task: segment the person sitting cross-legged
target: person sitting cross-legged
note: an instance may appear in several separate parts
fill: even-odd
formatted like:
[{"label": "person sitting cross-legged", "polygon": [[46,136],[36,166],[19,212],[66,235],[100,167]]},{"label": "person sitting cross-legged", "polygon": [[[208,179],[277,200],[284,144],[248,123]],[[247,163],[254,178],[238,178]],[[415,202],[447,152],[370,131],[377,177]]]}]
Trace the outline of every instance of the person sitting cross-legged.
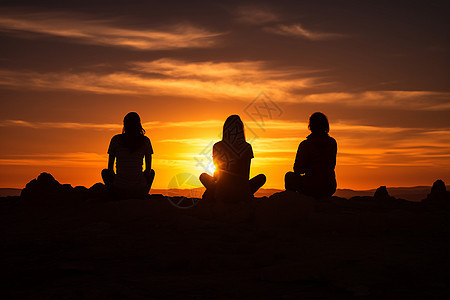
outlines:
[{"label": "person sitting cross-legged", "polygon": [[317,198],[325,198],[330,197],[335,193],[337,185],[336,181],[335,172],[337,149],[337,144],[334,138],[329,135],[329,123],[327,118],[322,112],[316,112],[310,116],[309,123],[309,127],[311,134],[303,141],[299,145],[294,164],[294,171],[286,173],[285,178],[285,186],[286,190],[297,191],[303,194]]},{"label": "person sitting cross-legged", "polygon": [[[144,197],[148,194],[154,179],[155,171],[151,169],[153,149],[149,138],[145,136],[145,131],[142,126],[139,115],[135,112],[130,112],[124,117],[122,134],[115,135],[111,140],[108,151],[109,156],[108,165],[108,169],[102,170],[102,177],[107,189],[113,193],[117,198],[130,198],[135,197],[140,198]],[[142,171],[144,157],[146,169]],[[116,174],[114,171],[114,162],[116,166]]]},{"label": "person sitting cross-legged", "polygon": [[203,199],[218,200],[225,202],[236,202],[248,199],[265,183],[266,179],[265,174],[260,174],[249,180],[251,159],[254,157],[251,145],[245,141],[244,126],[238,115],[230,115],[227,119],[223,127],[223,138],[213,146],[213,161],[216,168],[214,176],[204,173],[200,175],[200,180],[206,189]]}]

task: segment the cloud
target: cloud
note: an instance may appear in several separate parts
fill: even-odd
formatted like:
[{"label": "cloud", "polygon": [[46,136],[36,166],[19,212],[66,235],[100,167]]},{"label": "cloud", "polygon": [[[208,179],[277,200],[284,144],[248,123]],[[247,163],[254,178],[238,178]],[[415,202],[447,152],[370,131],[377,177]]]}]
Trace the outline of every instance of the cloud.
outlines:
[{"label": "cloud", "polygon": [[281,24],[271,27],[266,27],[265,30],[272,33],[287,36],[300,37],[315,41],[323,40],[327,40],[339,38],[343,37],[346,35],[335,33],[330,33],[314,31],[309,30],[305,28],[300,24],[296,24],[288,25]]},{"label": "cloud", "polygon": [[278,16],[267,8],[256,6],[248,5],[246,6],[241,6],[237,8],[236,13],[236,17],[239,22],[253,24],[257,25],[262,24],[273,22],[279,20],[279,16]]},{"label": "cloud", "polygon": [[38,129],[76,129],[81,130],[86,129],[109,130],[117,130],[122,128],[122,125],[116,124],[105,124],[85,123],[63,122],[33,122],[21,120],[4,120],[0,122],[0,127],[24,127]]},{"label": "cloud", "polygon": [[407,110],[425,110],[429,111],[450,110],[450,93],[446,92],[424,91],[403,91],[368,91],[357,93],[351,93],[339,92],[301,95],[297,96],[298,101],[305,103],[337,103],[348,106],[367,107],[401,108]]},{"label": "cloud", "polygon": [[109,20],[91,19],[84,16],[76,15],[65,13],[30,13],[4,12],[0,17],[0,31],[13,33],[19,36],[21,32],[40,34],[67,38],[74,42],[102,45],[126,47],[141,50],[153,50],[187,48],[198,48],[211,47],[215,45],[218,37],[222,35],[221,33],[214,33],[207,30],[199,28],[189,24],[179,24],[163,29],[129,29],[123,28]]},{"label": "cloud", "polygon": [[[121,130],[123,125],[121,124],[114,124],[108,123],[104,124],[92,123],[60,122],[40,122],[20,120],[2,120],[0,123],[0,127],[23,127],[37,129],[59,129],[82,130],[92,129],[97,130]],[[177,128],[181,127],[188,128],[202,128],[214,126],[221,127],[224,121],[219,120],[205,120],[203,121],[195,121],[165,122],[155,121],[142,123],[143,127],[154,128]],[[172,141],[171,139],[166,141]],[[181,141],[180,139],[175,141]]]},{"label": "cloud", "polygon": [[[236,100],[247,101],[265,90],[274,101],[288,103],[337,104],[341,106],[356,107],[398,108],[404,110],[412,110],[441,111],[450,110],[450,92],[425,91],[385,90],[357,92],[331,92],[337,86],[323,75],[324,70],[317,70],[288,67],[274,67],[269,62],[259,61],[218,62],[211,61],[193,62],[164,58],[151,61],[130,62],[125,70],[107,73],[103,70],[87,72],[45,72],[0,70],[0,84],[6,87],[18,89],[71,90],[102,94],[133,95],[143,95],[185,97],[214,101],[232,98]],[[312,89],[319,89],[330,91],[322,93],[311,93]]]},{"label": "cloud", "polygon": [[299,90],[317,85],[320,77],[311,75],[317,70],[296,70],[292,68],[270,68],[266,63],[258,61],[240,62],[189,62],[178,60],[160,59],[149,62],[140,62],[130,63],[129,69],[125,71],[108,73],[82,72],[77,73],[59,72],[40,73],[31,71],[20,71],[0,70],[0,85],[18,88],[56,90],[71,90],[109,94],[125,94],[187,96],[205,99],[214,99],[224,97],[233,97],[246,100],[257,95],[263,90],[271,90],[279,97],[287,97],[290,90]]},{"label": "cloud", "polygon": [[107,160],[107,156],[96,153],[76,152],[78,153],[58,153],[40,154],[18,155],[3,155],[0,159],[0,165],[14,165],[37,166],[55,166],[78,167],[83,166],[96,167],[100,167],[104,165],[106,160]]}]

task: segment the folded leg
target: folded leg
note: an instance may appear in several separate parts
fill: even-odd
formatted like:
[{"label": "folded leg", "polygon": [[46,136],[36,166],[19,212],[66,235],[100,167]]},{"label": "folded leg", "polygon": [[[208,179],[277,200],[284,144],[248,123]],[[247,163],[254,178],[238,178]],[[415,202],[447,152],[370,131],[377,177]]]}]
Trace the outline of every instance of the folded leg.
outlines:
[{"label": "folded leg", "polygon": [[109,169],[103,169],[101,173],[101,175],[106,187],[109,188],[111,187],[114,181],[115,175],[114,171],[113,171]]},{"label": "folded leg", "polygon": [[214,177],[206,173],[202,173],[199,178],[200,182],[207,188],[205,189],[211,189],[213,188],[215,184],[215,180]]},{"label": "folded leg", "polygon": [[252,195],[260,188],[265,184],[266,180],[266,176],[264,174],[260,174],[256,176],[249,180],[249,183],[250,191]]}]

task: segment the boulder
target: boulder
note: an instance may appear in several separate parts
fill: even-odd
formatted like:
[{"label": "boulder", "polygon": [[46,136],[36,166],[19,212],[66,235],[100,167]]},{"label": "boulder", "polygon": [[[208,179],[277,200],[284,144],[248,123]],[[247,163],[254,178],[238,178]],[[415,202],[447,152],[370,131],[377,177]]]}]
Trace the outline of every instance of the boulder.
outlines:
[{"label": "boulder", "polygon": [[105,191],[105,185],[103,183],[97,182],[99,183],[96,183],[89,188],[89,191],[95,193],[101,193]]},{"label": "boulder", "polygon": [[37,178],[30,181],[22,191],[21,194],[22,197],[27,197],[33,195],[39,194],[57,193],[67,189],[67,187],[62,185],[49,173],[43,172]]},{"label": "boulder", "polygon": [[380,186],[375,192],[373,197],[375,201],[388,201],[392,199],[392,198],[389,194],[387,190],[386,186]]},{"label": "boulder", "polygon": [[433,184],[433,185],[430,192],[425,200],[423,200],[424,203],[441,207],[445,207],[450,208],[450,194],[446,189],[445,183],[441,180],[436,180]]}]

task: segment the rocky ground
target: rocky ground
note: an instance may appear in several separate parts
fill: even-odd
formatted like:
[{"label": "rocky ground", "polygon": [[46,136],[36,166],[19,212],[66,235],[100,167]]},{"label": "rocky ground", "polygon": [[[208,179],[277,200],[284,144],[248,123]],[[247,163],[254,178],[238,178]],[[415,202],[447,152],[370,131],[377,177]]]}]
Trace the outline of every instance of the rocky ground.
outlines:
[{"label": "rocky ground", "polygon": [[20,298],[37,298],[76,299],[80,298],[211,299],[225,299],[374,298],[429,299],[449,297],[450,198],[439,182],[425,201],[416,203],[390,197],[386,189],[380,187],[373,197],[334,198],[318,201],[292,192],[284,192],[230,206],[199,201],[195,207],[188,209],[177,209],[162,195],[153,195],[146,199],[111,200],[99,184],[89,189],[61,185],[49,175],[42,175],[24,189],[21,197],[0,197],[1,270],[2,282],[0,290],[3,299]]}]

